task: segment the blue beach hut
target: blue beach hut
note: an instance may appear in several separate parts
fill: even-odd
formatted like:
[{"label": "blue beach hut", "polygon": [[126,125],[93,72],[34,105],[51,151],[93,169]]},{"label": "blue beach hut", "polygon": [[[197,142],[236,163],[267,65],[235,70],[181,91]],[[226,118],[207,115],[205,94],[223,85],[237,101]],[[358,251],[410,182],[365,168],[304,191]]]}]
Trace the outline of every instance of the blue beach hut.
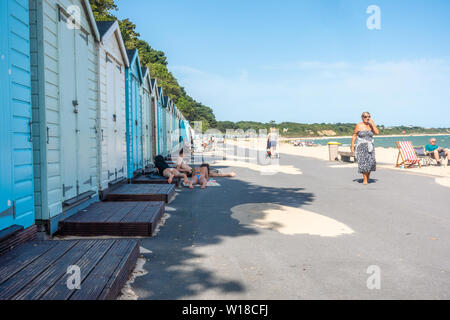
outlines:
[{"label": "blue beach hut", "polygon": [[163,144],[164,156],[168,156],[170,149],[169,151],[169,146],[170,128],[169,113],[170,99],[168,96],[164,96],[163,99]]},{"label": "blue beach hut", "polygon": [[126,125],[127,147],[127,152],[128,178],[131,179],[137,174],[143,170],[143,166],[142,119],[141,88],[143,81],[143,77],[138,52],[138,50],[127,50],[128,58],[130,63],[130,67],[126,69],[125,75],[126,105]]},{"label": "blue beach hut", "polygon": [[30,50],[29,33],[29,21],[28,0],[1,0],[0,6],[0,82],[2,87],[0,91],[0,102],[1,108],[0,119],[0,231],[14,225],[19,225],[27,228],[33,225],[35,221],[34,210],[33,181],[33,160],[31,126],[32,111],[31,106]]},{"label": "blue beach hut", "polygon": [[147,168],[153,161],[153,151],[154,147],[153,140],[153,126],[154,120],[152,104],[152,96],[151,92],[152,88],[151,79],[149,71],[147,68],[142,68],[143,78],[142,93],[141,97],[142,101],[142,118],[143,123],[142,127],[143,133],[143,155],[144,167]]},{"label": "blue beach hut", "polygon": [[97,24],[101,40],[98,46],[99,60],[99,86],[98,131],[98,152],[99,172],[98,177],[100,193],[104,192],[111,186],[120,182],[127,177],[126,126],[125,68],[129,67],[128,57],[125,46],[122,39],[119,25],[117,21],[99,21]]},{"label": "blue beach hut", "polygon": [[164,110],[163,106],[164,102],[163,90],[161,87],[157,87],[158,98],[157,99],[157,113],[158,119],[157,117],[158,137],[158,154],[164,156],[165,154],[165,149],[164,144],[165,136],[164,132],[165,128],[164,115]]},{"label": "blue beach hut", "polygon": [[150,78],[151,94],[150,92],[151,98],[151,112],[153,121],[152,122],[152,156],[151,158],[153,163],[154,158],[158,155],[158,113],[157,115],[158,109],[157,103],[158,99],[157,88],[157,83],[156,79],[153,79],[149,77]]},{"label": "blue beach hut", "polygon": [[88,0],[30,0],[30,31],[33,123],[33,139],[36,223],[46,226],[48,232],[52,234],[56,231],[60,220],[68,217],[98,200],[98,133],[97,120],[99,83],[98,68],[98,45],[100,35]]}]

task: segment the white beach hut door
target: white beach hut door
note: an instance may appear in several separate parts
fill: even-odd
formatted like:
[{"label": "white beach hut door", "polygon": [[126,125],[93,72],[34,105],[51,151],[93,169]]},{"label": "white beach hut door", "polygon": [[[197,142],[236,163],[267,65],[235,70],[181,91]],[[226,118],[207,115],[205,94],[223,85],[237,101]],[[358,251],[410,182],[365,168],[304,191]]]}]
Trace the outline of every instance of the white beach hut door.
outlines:
[{"label": "white beach hut door", "polygon": [[[77,110],[76,101],[76,82],[75,39],[75,34],[74,30],[68,27],[65,18],[59,23],[59,60],[60,104],[61,128],[60,128],[62,172],[62,184],[63,200],[69,200],[77,195],[77,174],[78,168],[77,153],[77,141],[76,114]],[[49,148],[52,148],[52,139],[48,139]],[[50,130],[50,126],[48,126],[48,131]]]},{"label": "white beach hut door", "polygon": [[143,143],[144,167],[149,164],[148,163],[149,158],[148,155],[148,149],[149,151],[148,144],[148,114],[147,110],[148,102],[148,97],[147,92],[144,88],[143,93],[141,97],[142,101],[142,117],[143,123],[142,121],[143,139],[142,137]]},{"label": "white beach hut door", "polygon": [[116,101],[115,78],[115,63],[111,59],[107,58],[106,83],[106,101],[107,99],[106,108],[107,108],[106,115],[106,123],[103,129],[107,131],[102,135],[102,143],[106,143],[107,153],[107,167],[108,175],[107,180],[111,181],[115,179],[116,167],[116,133],[115,135],[116,127]]},{"label": "white beach hut door", "polygon": [[77,96],[78,107],[77,120],[77,135],[78,149],[77,156],[79,164],[78,165],[78,194],[81,194],[90,190],[91,190],[94,183],[91,176],[90,151],[92,141],[90,136],[93,136],[91,120],[90,100],[89,98],[90,94],[89,90],[90,82],[88,71],[89,60],[88,53],[88,35],[82,30],[76,30],[76,60]]},{"label": "white beach hut door", "polygon": [[125,96],[124,98],[125,91],[123,87],[124,83],[124,79],[123,68],[120,66],[116,66],[114,71],[115,77],[115,86],[117,94],[115,95],[116,101],[116,124],[115,122],[116,130],[115,134],[116,138],[115,149],[114,153],[115,157],[115,165],[117,172],[117,178],[121,178],[125,177],[126,173],[126,129],[125,106]]}]

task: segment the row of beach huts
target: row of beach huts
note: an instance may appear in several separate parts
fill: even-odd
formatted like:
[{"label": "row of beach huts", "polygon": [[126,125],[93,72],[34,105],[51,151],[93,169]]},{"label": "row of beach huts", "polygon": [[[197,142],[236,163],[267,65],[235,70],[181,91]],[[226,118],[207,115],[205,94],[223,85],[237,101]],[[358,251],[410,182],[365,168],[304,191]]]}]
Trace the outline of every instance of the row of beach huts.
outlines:
[{"label": "row of beach huts", "polygon": [[157,79],[151,78],[149,70],[141,66],[137,50],[126,50],[117,21],[99,22],[95,20],[88,0],[0,0],[0,84],[1,88],[0,105],[0,232],[12,226],[28,228],[37,224],[49,234],[55,233],[61,220],[99,201],[103,192],[117,183],[129,182],[150,167],[156,155],[168,156],[190,140],[192,131],[188,122],[159,85]]}]

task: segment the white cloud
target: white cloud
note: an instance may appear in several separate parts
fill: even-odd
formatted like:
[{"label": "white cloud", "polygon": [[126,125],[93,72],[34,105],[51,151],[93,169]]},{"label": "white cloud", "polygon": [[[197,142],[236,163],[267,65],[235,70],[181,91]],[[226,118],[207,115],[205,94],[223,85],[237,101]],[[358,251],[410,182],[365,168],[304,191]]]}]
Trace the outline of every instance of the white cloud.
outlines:
[{"label": "white cloud", "polygon": [[256,68],[246,68],[231,74],[215,74],[190,67],[182,66],[172,68],[181,83],[194,98],[212,107],[219,120],[291,121],[304,122],[357,122],[362,111],[369,110],[379,122],[389,125],[406,124],[415,124],[427,126],[450,126],[450,61],[423,59],[420,60],[388,61],[381,62],[372,61],[362,64],[347,62],[335,62],[303,61]]}]

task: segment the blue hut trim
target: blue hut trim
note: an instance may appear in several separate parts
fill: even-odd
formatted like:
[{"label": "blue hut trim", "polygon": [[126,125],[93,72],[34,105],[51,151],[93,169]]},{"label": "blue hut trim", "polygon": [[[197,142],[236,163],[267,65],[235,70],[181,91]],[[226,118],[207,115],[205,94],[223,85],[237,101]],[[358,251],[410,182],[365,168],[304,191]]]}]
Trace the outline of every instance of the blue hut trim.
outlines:
[{"label": "blue hut trim", "polygon": [[140,82],[142,83],[143,79],[142,68],[140,67],[141,65],[139,57],[139,53],[137,49],[132,49],[134,50],[127,50],[128,59],[130,63],[130,67],[131,69],[134,65],[136,67],[136,71],[138,72]]},{"label": "blue hut trim", "polygon": [[142,110],[140,90],[143,80],[142,70],[137,50],[127,50],[128,58],[130,62],[130,67],[126,69],[125,77],[126,97],[126,110],[127,142],[127,174],[129,179],[133,178],[136,172],[143,170],[143,156],[142,133]]},{"label": "blue hut trim", "polygon": [[30,40],[28,1],[19,2],[11,0],[1,0],[0,5],[0,82],[2,86],[0,97],[1,112],[0,117],[0,144],[2,149],[0,153],[0,231],[13,225],[20,225],[26,228],[34,224],[35,220],[34,210],[33,163],[31,124],[31,93]]}]

